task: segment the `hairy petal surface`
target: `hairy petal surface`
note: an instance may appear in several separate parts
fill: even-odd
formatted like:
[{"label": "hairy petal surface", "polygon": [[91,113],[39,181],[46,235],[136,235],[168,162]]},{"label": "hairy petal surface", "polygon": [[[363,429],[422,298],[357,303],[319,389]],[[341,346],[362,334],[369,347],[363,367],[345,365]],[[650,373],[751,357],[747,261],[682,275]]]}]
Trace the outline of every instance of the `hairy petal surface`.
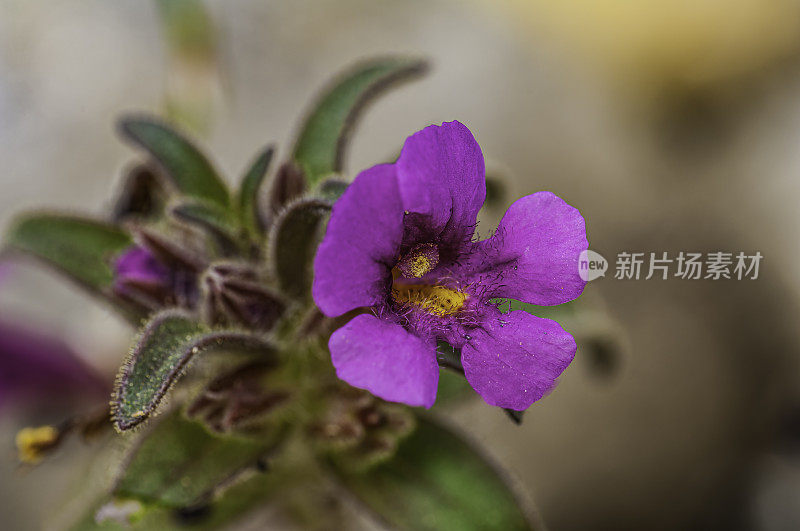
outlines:
[{"label": "hairy petal surface", "polygon": [[444,122],[441,126],[432,125],[416,133],[407,139],[396,164],[400,195],[406,211],[426,216],[433,231],[444,241],[458,241],[470,237],[474,231],[478,212],[483,204],[486,194],[484,159],[480,148],[468,128],[459,122]]},{"label": "hairy petal surface", "polygon": [[579,254],[588,248],[584,219],[578,210],[550,192],[539,192],[519,199],[511,205],[502,219],[495,234],[490,239],[479,242],[477,251],[470,261],[473,277],[480,283],[487,286],[491,297],[507,297],[538,305],[554,305],[568,302],[580,296],[586,284],[579,276]]},{"label": "hairy petal surface", "polygon": [[353,182],[333,207],[325,236],[317,251],[314,264],[314,278],[312,292],[314,300],[324,314],[333,317],[362,306],[371,306],[385,300],[388,294],[388,284],[391,280],[390,270],[395,260],[402,238],[403,228],[402,224],[403,212],[398,192],[394,165],[379,165],[364,171]]},{"label": "hairy petal surface", "polygon": [[329,344],[333,364],[339,378],[358,388],[365,389],[384,400],[429,408],[434,404],[438,385],[439,369],[436,360],[435,345],[432,340],[427,341],[406,331],[402,326],[379,319],[370,314],[361,314],[332,334]]},{"label": "hairy petal surface", "polygon": [[555,385],[557,377],[563,372],[573,359],[576,349],[576,344],[572,336],[563,330],[557,322],[533,316],[523,311],[513,311],[506,314],[496,313],[485,321],[482,326],[472,332],[472,338],[462,347],[462,363],[468,382],[490,405],[522,411],[541,398]]}]

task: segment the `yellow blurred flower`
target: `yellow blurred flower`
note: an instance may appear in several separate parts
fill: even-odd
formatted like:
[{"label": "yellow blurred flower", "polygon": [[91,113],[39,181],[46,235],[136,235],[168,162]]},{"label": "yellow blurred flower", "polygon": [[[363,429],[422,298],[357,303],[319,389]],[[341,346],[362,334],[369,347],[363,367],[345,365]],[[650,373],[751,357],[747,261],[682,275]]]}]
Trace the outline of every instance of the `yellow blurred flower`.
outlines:
[{"label": "yellow blurred flower", "polygon": [[16,434],[16,445],[20,462],[33,465],[39,463],[48,451],[54,447],[59,442],[60,436],[59,430],[52,426],[43,426],[39,427],[28,427],[21,430]]},{"label": "yellow blurred flower", "polygon": [[701,88],[759,72],[780,60],[795,54],[800,46],[800,3],[793,0],[500,0],[491,0],[494,6],[505,5],[530,34],[531,28],[536,36],[550,38],[589,62],[617,82],[633,85],[640,90],[648,87]]}]

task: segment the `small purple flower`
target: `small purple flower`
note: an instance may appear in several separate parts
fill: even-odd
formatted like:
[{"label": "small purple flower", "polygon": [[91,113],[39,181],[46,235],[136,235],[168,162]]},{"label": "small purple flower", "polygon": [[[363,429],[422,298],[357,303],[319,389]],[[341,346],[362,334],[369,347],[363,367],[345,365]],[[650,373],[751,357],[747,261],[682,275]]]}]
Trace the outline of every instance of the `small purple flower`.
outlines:
[{"label": "small purple flower", "polygon": [[361,173],[334,206],[326,233],[315,258],[313,298],[324,314],[332,318],[361,307],[370,307],[373,313],[359,315],[333,334],[328,345],[339,378],[387,400],[430,408],[435,401],[439,372],[436,353],[437,339],[461,349],[461,360],[468,383],[491,405],[523,411],[550,390],[575,355],[576,341],[555,322],[518,311],[502,314],[491,301],[496,298],[511,298],[538,305],[554,305],[576,299],[586,286],[578,273],[578,254],[588,248],[584,219],[578,211],[550,192],[540,192],[521,198],[510,206],[491,239],[473,241],[477,215],[486,195],[483,153],[467,127],[456,121],[426,128],[407,139],[397,163],[378,165]]},{"label": "small purple flower", "polygon": [[44,335],[0,319],[0,410],[12,403],[46,402],[48,400],[62,400],[68,395],[95,398],[106,396],[109,390],[103,379],[82,361],[74,351],[62,342]]},{"label": "small purple flower", "polygon": [[113,290],[119,296],[151,310],[167,305],[179,305],[188,306],[194,303],[197,297],[196,275],[184,268],[175,266],[169,267],[161,261],[147,248],[134,244],[117,257],[114,262],[114,281]]},{"label": "small purple flower", "polygon": [[153,290],[166,289],[170,284],[170,270],[160,262],[145,248],[134,245],[121,254],[114,262],[115,276],[115,288],[123,292],[129,289],[129,285],[134,284],[138,286],[150,286]]}]

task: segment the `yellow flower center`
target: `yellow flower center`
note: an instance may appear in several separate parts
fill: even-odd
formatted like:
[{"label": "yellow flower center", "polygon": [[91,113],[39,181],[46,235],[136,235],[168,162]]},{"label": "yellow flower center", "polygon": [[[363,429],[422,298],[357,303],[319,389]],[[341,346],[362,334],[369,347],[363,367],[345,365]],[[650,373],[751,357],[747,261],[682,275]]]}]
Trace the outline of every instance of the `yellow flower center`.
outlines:
[{"label": "yellow flower center", "polygon": [[395,301],[402,304],[410,304],[419,307],[431,314],[441,317],[454,314],[462,308],[468,297],[466,293],[456,290],[440,286],[405,284],[394,282],[392,290],[392,296]]}]

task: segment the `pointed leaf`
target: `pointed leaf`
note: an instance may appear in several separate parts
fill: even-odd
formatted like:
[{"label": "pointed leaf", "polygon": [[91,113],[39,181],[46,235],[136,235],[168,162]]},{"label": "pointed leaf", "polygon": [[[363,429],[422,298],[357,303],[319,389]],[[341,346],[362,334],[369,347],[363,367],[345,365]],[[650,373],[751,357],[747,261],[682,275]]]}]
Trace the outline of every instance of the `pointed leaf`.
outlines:
[{"label": "pointed leaf", "polygon": [[247,350],[271,352],[269,344],[250,334],[232,331],[212,331],[180,311],[168,310],[154,316],[145,327],[135,342],[117,378],[115,392],[112,398],[113,420],[117,430],[125,431],[141,423],[152,414],[173,384],[177,381],[192,358],[205,351],[216,350]]},{"label": "pointed leaf", "polygon": [[212,203],[196,201],[183,201],[172,206],[171,211],[172,215],[185,223],[196,226],[206,232],[213,240],[222,254],[229,256],[236,254],[238,249],[237,236],[239,229],[236,222],[228,211]]},{"label": "pointed leaf", "polygon": [[533,529],[509,486],[499,472],[468,444],[451,431],[423,417],[418,422],[417,430],[401,443],[394,458],[361,473],[350,471],[334,464],[334,469],[349,490],[391,528],[403,530],[460,531],[495,529],[507,531]]},{"label": "pointed leaf", "polygon": [[209,503],[217,491],[255,473],[259,462],[275,445],[282,435],[277,433],[272,438],[260,439],[248,439],[212,434],[202,424],[187,419],[177,411],[160,421],[151,432],[147,433],[139,445],[128,458],[125,469],[114,490],[118,497],[131,497],[146,502],[174,508],[182,508],[205,502]]},{"label": "pointed leaf", "polygon": [[409,80],[426,72],[427,64],[422,60],[392,57],[372,60],[359,64],[336,80],[320,97],[303,123],[293,151],[293,158],[303,169],[311,186],[332,173],[341,172],[343,165],[343,160],[349,137],[361,112],[370,101],[388,89],[403,81]]},{"label": "pointed leaf", "polygon": [[318,193],[321,197],[329,200],[333,202],[337,201],[344,193],[349,185],[350,184],[340,179],[332,178],[324,181],[318,186]]},{"label": "pointed leaf", "polygon": [[110,287],[113,281],[112,258],[132,244],[131,238],[119,228],[99,221],[66,215],[41,213],[23,215],[14,222],[6,238],[11,248],[31,254],[56,268],[84,286],[95,291]]},{"label": "pointed leaf", "polygon": [[270,261],[281,288],[289,295],[300,298],[304,297],[309,293],[311,282],[311,264],[317,244],[315,236],[321,221],[330,210],[330,204],[324,201],[313,199],[301,199],[289,205],[276,220],[272,228],[270,238]]},{"label": "pointed leaf", "polygon": [[265,148],[257,157],[247,172],[242,180],[237,201],[242,224],[251,234],[256,235],[263,233],[264,228],[260,214],[259,195],[261,188],[267,174],[272,159],[274,154],[274,146],[270,145]]},{"label": "pointed leaf", "polygon": [[229,193],[226,186],[206,157],[182,135],[167,125],[151,118],[131,118],[123,119],[120,123],[120,129],[124,136],[149,152],[162,167],[180,193],[213,202],[225,208],[229,208]]}]

